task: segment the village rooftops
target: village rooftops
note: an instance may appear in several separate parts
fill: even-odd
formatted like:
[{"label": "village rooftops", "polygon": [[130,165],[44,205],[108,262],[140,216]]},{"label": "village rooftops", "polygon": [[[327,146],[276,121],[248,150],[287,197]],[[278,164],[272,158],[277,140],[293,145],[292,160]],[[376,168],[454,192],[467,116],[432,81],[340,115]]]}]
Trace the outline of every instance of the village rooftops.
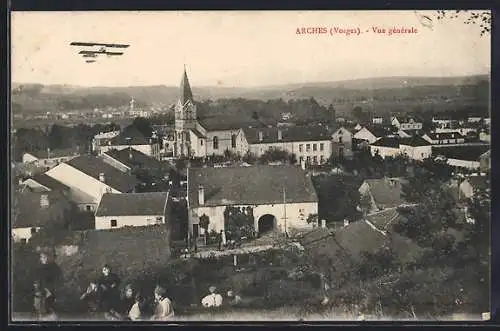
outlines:
[{"label": "village rooftops", "polygon": [[402,178],[383,178],[379,179],[367,179],[363,182],[369,186],[370,193],[374,200],[377,205],[383,205],[387,208],[397,207],[403,205],[407,203],[402,194],[402,187],[407,181]]},{"label": "village rooftops", "polygon": [[400,145],[412,146],[413,147],[424,146],[428,146],[431,144],[424,139],[418,136],[415,136],[406,138],[402,138],[395,136],[386,136],[388,137],[383,137],[371,144],[373,146],[399,148]]},{"label": "village rooftops", "polygon": [[111,187],[123,193],[130,192],[133,190],[138,183],[134,176],[126,174],[106,163],[98,157],[86,155],[83,155],[66,162],[67,164],[91,177],[100,180],[100,174],[104,174],[105,183]]},{"label": "village rooftops", "polygon": [[161,163],[157,160],[131,147],[127,147],[127,148],[119,150],[114,149],[108,150],[105,154],[121,163],[130,168],[136,166],[140,166],[145,168],[154,169],[159,167]]},{"label": "village rooftops", "polygon": [[[59,191],[39,192],[25,191],[12,193],[15,195],[17,215],[12,217],[12,228],[41,227],[49,225],[54,219],[64,217],[65,213],[69,208],[69,201]],[[46,200],[47,206],[43,207],[41,203],[42,200]]]},{"label": "village rooftops", "polygon": [[[251,144],[268,143],[291,142],[314,141],[324,141],[331,140],[332,131],[327,126],[297,126],[293,127],[285,127],[276,128],[278,127],[264,128],[245,128],[244,130],[247,141]],[[281,137],[279,137],[280,131],[281,133]]]},{"label": "village rooftops", "polygon": [[387,126],[379,125],[369,125],[363,127],[366,129],[376,137],[383,137],[391,133],[392,132]]},{"label": "village rooftops", "polygon": [[138,130],[138,129],[132,126],[128,126],[117,136],[107,140],[111,145],[149,145],[151,137]]},{"label": "village rooftops", "polygon": [[258,165],[247,167],[207,168],[188,168],[188,200],[191,208],[199,207],[198,192],[200,185],[204,190],[204,206],[247,205],[280,204],[284,202],[283,189],[284,189],[287,203],[317,202],[318,198],[311,180],[307,173],[298,166],[284,165],[277,166],[265,165]]},{"label": "village rooftops", "polygon": [[69,187],[57,180],[43,173],[39,173],[30,178],[34,181],[50,190],[54,190],[69,191],[70,189]]},{"label": "village rooftops", "polygon": [[462,146],[458,146],[440,147],[435,149],[435,154],[433,150],[433,152],[436,156],[441,155],[447,158],[452,159],[471,161],[478,161],[481,155],[487,151],[492,147],[488,144],[477,144],[479,145]]},{"label": "village rooftops", "polygon": [[151,192],[147,193],[132,193],[116,194],[108,193],[104,194],[98,207],[95,216],[135,216],[152,215],[150,216],[164,215],[167,202],[169,196],[169,192]]},{"label": "village rooftops", "polygon": [[457,132],[446,132],[438,133],[434,132],[428,133],[427,134],[431,140],[436,140],[455,139],[464,139],[465,137],[460,132],[456,131]]}]

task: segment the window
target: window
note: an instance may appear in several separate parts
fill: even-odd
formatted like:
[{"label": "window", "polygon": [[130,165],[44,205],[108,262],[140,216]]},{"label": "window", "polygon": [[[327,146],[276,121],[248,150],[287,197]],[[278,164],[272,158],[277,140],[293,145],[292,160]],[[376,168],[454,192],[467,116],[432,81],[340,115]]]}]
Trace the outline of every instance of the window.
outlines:
[{"label": "window", "polygon": [[307,156],[306,159],[306,163],[309,164],[310,164],[310,158],[311,160],[310,156]]},{"label": "window", "polygon": [[303,162],[304,158],[303,156],[300,156],[299,161],[300,164]]},{"label": "window", "polygon": [[322,154],[320,157],[320,164],[323,164],[325,162],[324,157]]},{"label": "window", "polygon": [[311,150],[310,145],[310,144],[306,144],[306,152],[310,152],[310,148]]},{"label": "window", "polygon": [[338,141],[340,143],[344,142],[343,141],[343,137],[341,136],[339,136]]},{"label": "window", "polygon": [[299,144],[299,152],[302,153],[303,151],[303,144]]},{"label": "window", "polygon": [[317,164],[317,156],[313,156],[313,164]]},{"label": "window", "polygon": [[38,230],[34,227],[31,228],[31,233],[32,235],[36,233],[37,231]]},{"label": "window", "polygon": [[218,137],[216,136],[214,137],[213,138],[213,149],[216,150],[219,148],[219,144]]},{"label": "window", "polygon": [[237,138],[236,134],[232,134],[231,139],[231,146],[232,148],[236,148],[236,138]]},{"label": "window", "polygon": [[86,206],[86,211],[89,212],[92,210],[92,207],[89,205]]},{"label": "window", "polygon": [[315,144],[317,143],[313,144],[313,151],[317,151],[317,144]]},{"label": "window", "polygon": [[200,145],[203,146],[203,140],[200,140]]},{"label": "window", "polygon": [[20,238],[20,242],[23,244],[26,244],[27,242],[26,238],[22,238],[21,240]]},{"label": "window", "polygon": [[112,227],[117,227],[117,220],[114,219],[110,221],[111,228]]},{"label": "window", "polygon": [[156,223],[159,224],[161,224],[163,222],[163,218],[161,217],[157,217],[156,219]]},{"label": "window", "polygon": [[320,151],[324,151],[324,143],[320,143]]}]

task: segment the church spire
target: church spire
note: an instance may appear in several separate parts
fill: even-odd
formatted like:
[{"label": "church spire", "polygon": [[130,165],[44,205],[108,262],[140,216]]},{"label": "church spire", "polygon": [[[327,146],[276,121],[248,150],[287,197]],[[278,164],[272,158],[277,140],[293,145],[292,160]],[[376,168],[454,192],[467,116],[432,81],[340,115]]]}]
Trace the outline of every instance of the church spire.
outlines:
[{"label": "church spire", "polygon": [[180,101],[183,106],[188,100],[192,100],[193,98],[191,89],[187,75],[186,71],[186,67],[184,64],[184,71],[180,86]]}]

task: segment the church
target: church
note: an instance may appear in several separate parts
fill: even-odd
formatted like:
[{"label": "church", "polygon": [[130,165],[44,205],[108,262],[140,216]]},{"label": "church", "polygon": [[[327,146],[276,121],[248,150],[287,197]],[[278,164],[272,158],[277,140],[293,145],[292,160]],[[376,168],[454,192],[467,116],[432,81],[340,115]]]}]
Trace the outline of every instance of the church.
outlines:
[{"label": "church", "polygon": [[210,127],[201,123],[197,117],[197,108],[193,96],[191,88],[185,68],[180,86],[180,96],[175,107],[175,126],[174,149],[174,157],[204,157],[212,155],[223,155],[226,150],[237,154],[244,155],[248,150],[248,145],[242,128],[224,128]]}]

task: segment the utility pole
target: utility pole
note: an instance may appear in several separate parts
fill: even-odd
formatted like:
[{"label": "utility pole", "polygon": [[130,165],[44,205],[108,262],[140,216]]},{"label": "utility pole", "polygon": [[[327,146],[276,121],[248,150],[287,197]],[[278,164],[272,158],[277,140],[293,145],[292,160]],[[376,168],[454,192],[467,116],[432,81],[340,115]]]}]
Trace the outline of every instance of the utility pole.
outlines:
[{"label": "utility pole", "polygon": [[285,236],[288,237],[287,226],[287,222],[286,205],[286,191],[284,187],[283,188],[283,199],[284,211],[284,215],[283,220],[284,218],[284,224]]}]

